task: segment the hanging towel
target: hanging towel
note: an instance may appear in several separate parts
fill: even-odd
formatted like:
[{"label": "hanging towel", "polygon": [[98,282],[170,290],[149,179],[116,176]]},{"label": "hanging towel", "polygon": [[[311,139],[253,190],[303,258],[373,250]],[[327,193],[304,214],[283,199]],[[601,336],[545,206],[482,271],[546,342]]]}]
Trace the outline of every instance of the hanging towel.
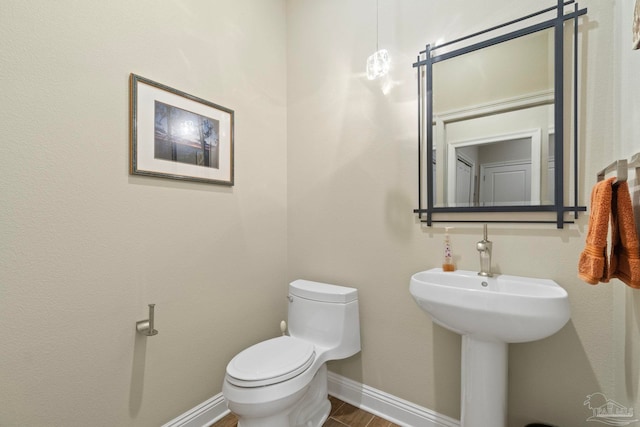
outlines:
[{"label": "hanging towel", "polygon": [[636,288],[640,288],[640,243],[638,238],[633,209],[628,185],[626,181],[623,181],[614,186],[612,194],[611,223],[612,236],[611,241],[610,277],[619,279],[631,287]]},{"label": "hanging towel", "polygon": [[607,257],[607,239],[612,197],[612,185],[616,178],[610,178],[597,183],[592,190],[589,223],[586,241],[586,246],[580,256],[578,266],[578,277],[590,284],[596,284],[609,281],[609,277]]}]

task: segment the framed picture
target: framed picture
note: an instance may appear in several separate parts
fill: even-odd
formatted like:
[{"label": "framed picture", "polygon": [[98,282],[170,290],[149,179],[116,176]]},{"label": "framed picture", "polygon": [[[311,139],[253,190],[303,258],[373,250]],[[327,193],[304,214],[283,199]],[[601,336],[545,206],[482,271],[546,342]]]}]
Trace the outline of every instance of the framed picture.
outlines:
[{"label": "framed picture", "polygon": [[634,11],[632,33],[633,31],[633,46],[632,46],[634,50],[640,49],[640,0],[636,0]]},{"label": "framed picture", "polygon": [[130,174],[194,181],[232,186],[234,182],[234,114],[232,110],[131,73],[130,78]]}]

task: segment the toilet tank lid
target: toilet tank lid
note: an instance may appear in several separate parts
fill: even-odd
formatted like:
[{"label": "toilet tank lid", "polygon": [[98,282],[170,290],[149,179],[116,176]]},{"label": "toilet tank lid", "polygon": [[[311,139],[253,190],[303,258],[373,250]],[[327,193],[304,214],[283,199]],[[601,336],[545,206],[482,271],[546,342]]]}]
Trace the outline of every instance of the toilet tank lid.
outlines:
[{"label": "toilet tank lid", "polygon": [[347,303],[357,300],[357,289],[355,288],[340,286],[300,279],[290,282],[289,290],[291,294],[299,297],[322,302],[339,303]]}]

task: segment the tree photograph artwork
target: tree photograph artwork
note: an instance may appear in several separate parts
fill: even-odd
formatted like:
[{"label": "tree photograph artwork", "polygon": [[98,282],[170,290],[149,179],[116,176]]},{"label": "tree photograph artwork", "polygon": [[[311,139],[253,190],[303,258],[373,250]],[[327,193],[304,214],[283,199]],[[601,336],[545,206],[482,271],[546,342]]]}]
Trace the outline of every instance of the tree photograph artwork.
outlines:
[{"label": "tree photograph artwork", "polygon": [[219,121],[190,112],[155,100],[154,153],[155,158],[207,167],[218,168],[219,160],[218,139],[219,129]]}]

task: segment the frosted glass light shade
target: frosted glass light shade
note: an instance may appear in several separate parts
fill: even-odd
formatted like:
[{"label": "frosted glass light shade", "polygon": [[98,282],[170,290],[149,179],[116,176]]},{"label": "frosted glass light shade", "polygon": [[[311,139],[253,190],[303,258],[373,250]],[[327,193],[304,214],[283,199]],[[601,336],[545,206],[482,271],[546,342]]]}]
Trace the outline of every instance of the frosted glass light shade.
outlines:
[{"label": "frosted glass light shade", "polygon": [[376,52],[367,58],[366,72],[368,80],[373,80],[379,77],[383,76],[389,72],[390,66],[390,61],[388,51],[385,49],[381,49]]}]

